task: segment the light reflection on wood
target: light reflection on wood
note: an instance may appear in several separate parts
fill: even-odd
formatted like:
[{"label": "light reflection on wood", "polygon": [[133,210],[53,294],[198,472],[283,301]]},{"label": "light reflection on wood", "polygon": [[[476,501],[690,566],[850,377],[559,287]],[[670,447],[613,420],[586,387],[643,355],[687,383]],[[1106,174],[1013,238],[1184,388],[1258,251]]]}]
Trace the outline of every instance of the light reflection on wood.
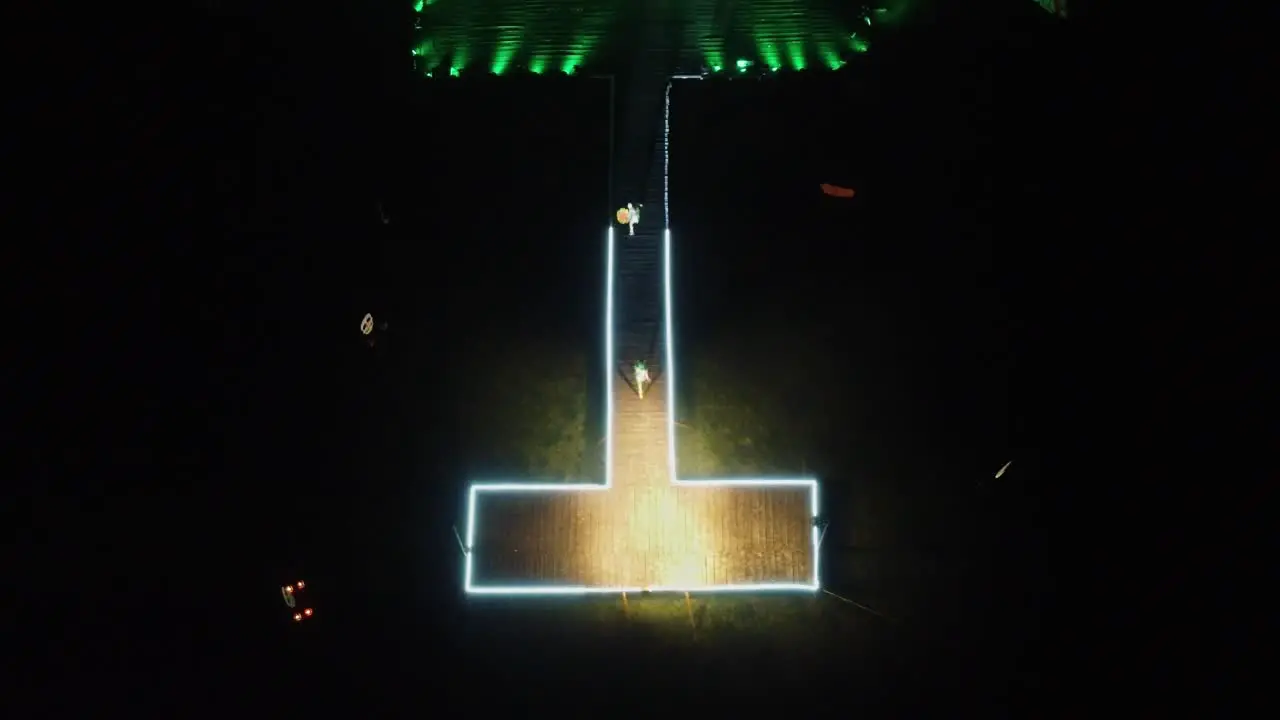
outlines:
[{"label": "light reflection on wood", "polygon": [[660,379],[642,401],[620,380],[616,383],[615,402],[613,487],[607,490],[525,493],[480,493],[475,511],[477,523],[473,556],[473,582],[479,585],[582,585],[599,587],[696,586],[767,583],[809,583],[813,578],[812,517],[808,487],[698,487],[674,484],[668,468],[666,388]]},{"label": "light reflection on wood", "polygon": [[809,494],[805,488],[770,488],[653,486],[616,488],[609,491],[567,493],[482,495],[478,509],[475,582],[485,584],[541,583],[631,587],[740,584],[768,582],[808,582],[812,576]]}]

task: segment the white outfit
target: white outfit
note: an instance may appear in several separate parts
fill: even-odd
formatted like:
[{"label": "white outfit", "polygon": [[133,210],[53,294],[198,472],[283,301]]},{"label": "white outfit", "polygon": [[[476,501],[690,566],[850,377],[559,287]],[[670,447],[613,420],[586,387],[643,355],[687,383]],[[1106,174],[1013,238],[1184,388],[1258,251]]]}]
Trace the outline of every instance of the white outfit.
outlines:
[{"label": "white outfit", "polygon": [[640,397],[643,398],[645,384],[650,381],[650,377],[647,368],[640,368],[635,371],[636,385],[636,389]]},{"label": "white outfit", "polygon": [[634,236],[634,230],[639,221],[639,209],[629,202],[627,206],[628,212],[629,235]]}]

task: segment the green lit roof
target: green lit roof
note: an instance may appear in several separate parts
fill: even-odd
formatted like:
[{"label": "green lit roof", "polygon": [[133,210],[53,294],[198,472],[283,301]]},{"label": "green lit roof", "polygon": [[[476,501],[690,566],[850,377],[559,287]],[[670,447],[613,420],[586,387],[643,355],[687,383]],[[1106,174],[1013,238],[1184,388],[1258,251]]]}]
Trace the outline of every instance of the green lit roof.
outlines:
[{"label": "green lit roof", "polygon": [[[470,0],[409,0],[415,9],[414,64],[421,71],[439,76],[479,70],[500,75],[514,70],[536,73],[574,73],[583,67],[604,72],[623,66],[634,52],[665,52],[680,71],[738,72],[840,67],[851,55],[866,51],[874,25],[892,17],[896,9],[913,0],[870,0],[867,6],[835,0],[740,0],[734,4],[710,0],[653,0],[643,3],[612,0],[493,0],[481,4]],[[731,15],[720,7],[732,7]]]}]

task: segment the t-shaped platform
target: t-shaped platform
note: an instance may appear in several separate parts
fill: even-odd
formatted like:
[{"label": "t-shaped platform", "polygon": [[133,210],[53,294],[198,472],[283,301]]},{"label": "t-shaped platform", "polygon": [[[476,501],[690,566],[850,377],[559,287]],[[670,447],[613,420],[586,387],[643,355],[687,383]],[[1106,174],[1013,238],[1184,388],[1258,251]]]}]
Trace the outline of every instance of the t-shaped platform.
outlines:
[{"label": "t-shaped platform", "polygon": [[539,595],[660,591],[812,591],[819,588],[817,479],[729,478],[678,480],[675,457],[674,386],[676,375],[673,360],[670,229],[663,232],[661,289],[664,307],[665,369],[641,398],[616,371],[615,352],[615,257],[615,232],[608,231],[606,299],[606,459],[604,483],[477,482],[469,488],[466,524],[464,584],[467,593]]}]

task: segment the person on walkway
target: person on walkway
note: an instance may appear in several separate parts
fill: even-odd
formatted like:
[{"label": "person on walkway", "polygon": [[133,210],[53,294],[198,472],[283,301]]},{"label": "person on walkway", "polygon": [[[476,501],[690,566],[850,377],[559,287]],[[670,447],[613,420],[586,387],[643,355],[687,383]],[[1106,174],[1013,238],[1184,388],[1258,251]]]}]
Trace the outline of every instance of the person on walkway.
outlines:
[{"label": "person on walkway", "polygon": [[636,226],[639,222],[641,205],[634,205],[631,203],[627,203],[628,215],[629,235],[634,237],[635,233],[634,231]]},{"label": "person on walkway", "polygon": [[651,380],[646,366],[643,361],[637,361],[634,366],[635,387],[640,398],[643,399],[645,386]]}]

